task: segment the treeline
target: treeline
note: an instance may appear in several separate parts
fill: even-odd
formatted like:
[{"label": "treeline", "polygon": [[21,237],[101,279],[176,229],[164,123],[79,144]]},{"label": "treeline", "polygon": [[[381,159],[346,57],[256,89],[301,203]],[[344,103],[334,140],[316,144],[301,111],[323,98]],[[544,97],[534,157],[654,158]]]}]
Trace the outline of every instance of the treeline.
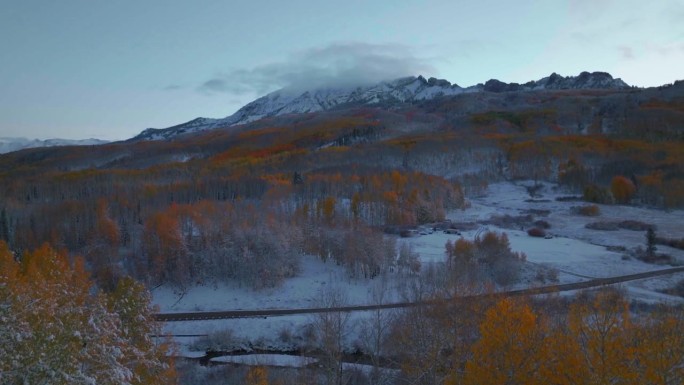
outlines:
[{"label": "treeline", "polygon": [[343,266],[351,277],[372,278],[401,264],[393,239],[383,236],[383,225],[409,225],[443,219],[445,211],[463,205],[463,197],[457,186],[437,178],[416,173],[402,173],[394,171],[362,177],[353,175],[308,175],[296,183],[278,179],[261,200],[220,202],[205,201],[182,205],[173,204],[166,209],[152,215],[144,222],[140,248],[142,257],[131,270],[141,277],[148,277],[152,285],[168,282],[183,288],[191,284],[230,280],[257,288],[277,286],[283,279],[296,275],[299,269],[299,258],[304,253],[318,256],[324,261],[330,259]]},{"label": "treeline", "polygon": [[496,300],[446,299],[435,306],[411,309],[400,315],[387,337],[388,349],[401,367],[400,382],[426,384],[682,384],[684,380],[684,308],[659,307],[635,313],[620,292],[608,289],[596,292],[584,293],[571,300],[559,298],[533,301],[514,297]]},{"label": "treeline", "polygon": [[583,193],[586,200],[598,203],[635,203],[667,208],[674,208],[684,206],[684,147],[681,142],[650,142],[624,139],[603,135],[567,135],[542,137],[532,140],[511,136],[499,137],[500,144],[506,153],[510,176],[516,178],[532,178],[544,180],[556,180],[561,184]]},{"label": "treeline", "polygon": [[[684,308],[664,305],[631,307],[620,291],[611,288],[578,293],[575,297],[548,296],[544,298],[488,296],[488,290],[471,286],[461,286],[458,293],[434,293],[423,299],[432,299],[432,305],[408,308],[397,312],[382,310],[369,312],[366,318],[351,319],[348,313],[323,313],[312,318],[309,347],[303,347],[305,354],[319,360],[316,366],[290,368],[222,366],[200,371],[186,365],[182,374],[187,382],[220,383],[227,378],[237,384],[327,384],[350,383],[360,385],[385,384],[450,385],[500,384],[523,385],[536,384],[671,385],[684,383]],[[346,363],[344,339],[353,330],[359,331],[359,340],[354,343],[355,356],[364,353],[367,367],[362,370]],[[344,294],[334,289],[324,296],[321,306],[341,306]],[[411,288],[413,297],[423,295],[421,286]],[[382,290],[376,287],[372,296],[382,298]],[[428,274],[424,279],[435,278]]]},{"label": "treeline", "polygon": [[168,283],[183,289],[195,284],[231,281],[257,288],[275,286],[284,279],[298,274],[300,255],[307,253],[334,260],[347,268],[351,276],[373,277],[396,264],[397,254],[390,241],[383,238],[383,230],[387,225],[403,226],[442,220],[447,210],[463,206],[464,198],[459,186],[442,178],[421,173],[366,167],[357,167],[344,170],[205,177],[201,179],[192,178],[189,171],[177,170],[178,181],[163,183],[168,176],[151,171],[146,181],[139,172],[93,171],[47,181],[21,181],[13,184],[6,192],[13,193],[0,209],[0,239],[5,240],[12,249],[20,252],[44,241],[84,257],[100,285],[114,287],[118,276],[130,274],[152,286]]}]

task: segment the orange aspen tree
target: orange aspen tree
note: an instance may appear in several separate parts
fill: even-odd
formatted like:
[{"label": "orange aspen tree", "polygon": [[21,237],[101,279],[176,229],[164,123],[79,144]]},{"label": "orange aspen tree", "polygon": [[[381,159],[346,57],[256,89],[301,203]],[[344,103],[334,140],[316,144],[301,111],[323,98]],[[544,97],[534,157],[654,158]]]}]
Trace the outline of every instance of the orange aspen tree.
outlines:
[{"label": "orange aspen tree", "polygon": [[540,363],[544,358],[539,356],[543,349],[546,331],[545,321],[535,314],[529,305],[519,299],[509,298],[504,298],[485,312],[485,317],[480,326],[481,338],[472,346],[472,358],[466,363],[465,374],[463,384],[543,384],[538,373]]},{"label": "orange aspen tree", "polygon": [[611,181],[611,192],[614,198],[617,203],[628,203],[632,198],[636,192],[636,188],[633,182],[629,179],[623,176],[614,176]]},{"label": "orange aspen tree", "polygon": [[660,310],[649,316],[639,324],[635,337],[637,344],[636,358],[638,378],[637,383],[642,384],[657,384],[661,385],[678,384],[684,384],[684,309],[674,309]]},{"label": "orange aspen tree", "polygon": [[634,364],[635,350],[632,341],[631,335],[633,327],[627,301],[617,292],[607,290],[596,293],[593,298],[579,298],[570,306],[569,321],[569,329],[576,342],[582,364],[579,368],[585,383],[603,385],[629,383],[635,379]]}]

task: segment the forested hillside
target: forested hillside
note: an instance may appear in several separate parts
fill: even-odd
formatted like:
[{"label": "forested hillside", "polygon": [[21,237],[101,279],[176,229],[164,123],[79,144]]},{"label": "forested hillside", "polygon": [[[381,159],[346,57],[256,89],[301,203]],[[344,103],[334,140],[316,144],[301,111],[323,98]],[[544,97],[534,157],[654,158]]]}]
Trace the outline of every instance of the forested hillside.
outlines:
[{"label": "forested hillside", "polygon": [[640,204],[663,208],[684,206],[684,83],[655,89],[541,91],[468,94],[376,108],[343,108],[328,112],[281,116],[249,124],[183,136],[168,141],[116,143],[96,146],[31,149],[0,156],[0,236],[15,252],[27,251],[44,242],[84,256],[88,267],[102,287],[114,287],[119,277],[130,274],[151,286],[169,283],[181,289],[194,284],[224,280],[237,281],[253,287],[275,286],[283,279],[297,274],[299,254],[309,253],[344,264],[352,276],[372,277],[396,264],[391,240],[383,240],[382,231],[399,233],[405,226],[442,221],[446,211],[464,206],[464,195],[475,194],[492,181],[517,178],[557,181],[592,201]]}]

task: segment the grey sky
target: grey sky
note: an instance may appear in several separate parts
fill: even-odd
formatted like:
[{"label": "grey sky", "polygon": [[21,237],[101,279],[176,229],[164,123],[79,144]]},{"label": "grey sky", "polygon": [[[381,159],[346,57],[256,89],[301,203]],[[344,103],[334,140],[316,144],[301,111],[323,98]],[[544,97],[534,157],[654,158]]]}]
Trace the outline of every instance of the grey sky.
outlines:
[{"label": "grey sky", "polygon": [[225,117],[256,97],[284,86],[302,88],[311,85],[366,82],[409,75],[437,76],[466,87],[492,78],[523,83],[555,72],[573,76],[582,71],[607,71],[633,85],[652,86],[684,79],[684,0],[647,1],[639,0],[438,1],[380,0],[313,1],[213,0],[117,0],[1,0],[0,27],[0,136],[125,139],[148,127],[167,127],[199,116]]}]

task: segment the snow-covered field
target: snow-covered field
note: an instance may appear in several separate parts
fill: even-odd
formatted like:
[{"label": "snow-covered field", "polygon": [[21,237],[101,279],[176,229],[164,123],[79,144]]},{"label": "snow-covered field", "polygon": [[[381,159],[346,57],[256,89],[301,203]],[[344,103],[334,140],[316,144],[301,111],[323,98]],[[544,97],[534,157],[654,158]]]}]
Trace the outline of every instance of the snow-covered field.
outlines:
[{"label": "snow-covered field", "polygon": [[[438,232],[400,240],[409,243],[420,256],[422,265],[444,262],[444,246],[448,239],[455,240],[461,237],[471,240],[485,229],[508,234],[512,250],[525,253],[530,267],[544,266],[558,270],[559,283],[577,282],[593,278],[617,276],[661,269],[669,267],[649,264],[625,255],[627,251],[613,251],[617,245],[628,250],[645,246],[645,232],[628,230],[602,231],[588,229],[584,227],[589,222],[636,220],[657,226],[657,235],[666,237],[684,238],[684,211],[665,211],[623,206],[600,205],[600,216],[586,217],[571,213],[571,208],[585,203],[556,201],[557,197],[569,195],[546,183],[532,201],[524,184],[501,183],[491,185],[484,196],[470,199],[470,208],[449,213],[448,218],[454,222],[470,222],[481,223],[474,230],[463,231],[460,236]],[[317,307],[320,293],[333,286],[345,294],[347,304],[374,304],[372,293],[382,284],[381,279],[367,280],[349,279],[342,269],[333,263],[324,263],[312,257],[303,257],[301,276],[287,280],[280,288],[258,291],[233,286],[195,287],[180,297],[169,288],[162,287],[153,291],[154,300],[162,312],[199,311],[249,309],[276,309]],[[262,349],[287,350],[302,342],[297,340],[313,320],[313,316],[298,315],[257,319],[168,322],[164,329],[170,334],[209,334],[230,330],[237,346],[249,350],[251,345]],[[684,279],[684,273],[630,282],[621,285],[631,299],[648,302],[684,303],[684,298],[663,294],[657,291],[672,286]],[[536,209],[535,219],[543,219],[552,226],[547,232],[554,235],[552,239],[528,237],[525,229],[508,229],[482,224],[494,215],[525,215]],[[387,288],[384,302],[399,301],[398,287],[408,278],[395,272],[384,279]],[[658,251],[672,255],[679,263],[684,262],[684,251],[658,245]],[[197,338],[178,337],[178,341],[188,355],[193,355],[187,349]],[[350,346],[360,343],[358,330],[351,330],[346,339]],[[356,313],[351,316],[353,321],[363,320],[368,314]],[[530,277],[526,277],[518,286],[531,285]],[[549,215],[538,215],[547,210]]]},{"label": "snow-covered field", "polygon": [[317,258],[310,256],[303,256],[301,266],[302,270],[299,276],[286,280],[280,287],[256,291],[249,287],[243,287],[224,285],[195,287],[181,297],[171,289],[166,287],[157,288],[153,293],[155,303],[159,305],[162,312],[210,311],[219,310],[278,309],[317,307],[317,294],[331,286],[338,288],[345,294],[346,299],[349,304],[366,304],[373,287],[380,280],[350,279],[344,270],[332,262],[324,263]]}]

